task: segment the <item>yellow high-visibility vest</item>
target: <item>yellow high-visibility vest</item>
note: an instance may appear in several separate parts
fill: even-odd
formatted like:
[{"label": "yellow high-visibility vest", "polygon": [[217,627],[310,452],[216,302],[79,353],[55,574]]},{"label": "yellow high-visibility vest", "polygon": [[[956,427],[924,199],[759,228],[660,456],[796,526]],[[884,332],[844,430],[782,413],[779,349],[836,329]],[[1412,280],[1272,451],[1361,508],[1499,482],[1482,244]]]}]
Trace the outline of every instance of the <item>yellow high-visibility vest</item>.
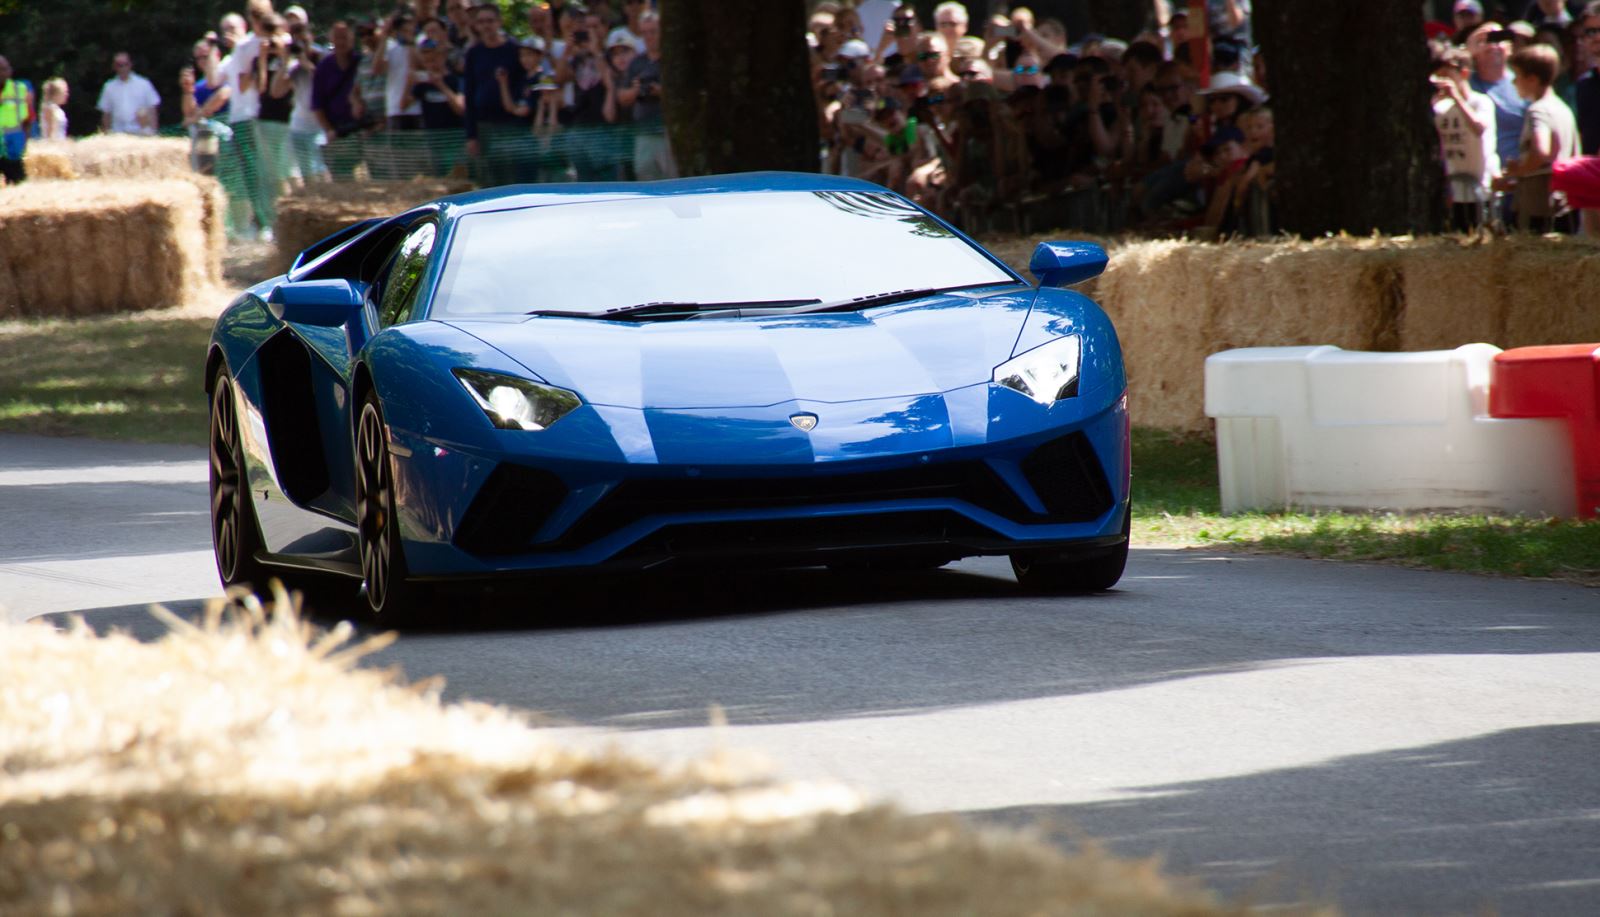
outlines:
[{"label": "yellow high-visibility vest", "polygon": [[27,86],[21,81],[13,78],[0,88],[0,133],[20,130],[28,119],[29,112],[28,103],[29,92]]}]

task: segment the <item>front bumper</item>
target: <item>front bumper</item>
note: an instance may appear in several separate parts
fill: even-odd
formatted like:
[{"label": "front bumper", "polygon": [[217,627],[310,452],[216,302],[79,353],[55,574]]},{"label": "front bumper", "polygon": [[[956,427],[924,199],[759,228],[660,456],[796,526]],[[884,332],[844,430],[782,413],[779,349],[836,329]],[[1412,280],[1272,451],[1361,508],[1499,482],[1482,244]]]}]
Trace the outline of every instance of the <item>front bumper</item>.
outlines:
[{"label": "front bumper", "polygon": [[[725,559],[786,564],[822,563],[846,555],[901,553],[955,557],[1045,548],[1094,548],[1120,543],[1128,497],[1128,428],[1125,398],[1069,399],[1045,409],[1008,390],[988,385],[890,403],[827,405],[800,402],[734,411],[632,411],[587,407],[541,434],[497,431],[490,449],[397,434],[397,501],[408,566],[420,578],[449,578],[577,568],[642,568]],[[789,424],[790,415],[815,412],[822,420],[808,435]],[[570,444],[547,435],[560,430]]]}]

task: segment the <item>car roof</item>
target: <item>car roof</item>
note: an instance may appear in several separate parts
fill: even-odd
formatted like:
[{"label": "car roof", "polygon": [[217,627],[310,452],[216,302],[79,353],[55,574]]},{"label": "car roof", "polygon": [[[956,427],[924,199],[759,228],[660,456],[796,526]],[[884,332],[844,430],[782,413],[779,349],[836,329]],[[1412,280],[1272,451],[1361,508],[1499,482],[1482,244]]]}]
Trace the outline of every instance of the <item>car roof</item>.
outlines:
[{"label": "car roof", "polygon": [[863,192],[889,193],[887,188],[862,180],[834,175],[788,172],[751,172],[647,182],[546,183],[501,186],[444,197],[438,200],[457,215],[558,204],[673,195],[766,192]]}]

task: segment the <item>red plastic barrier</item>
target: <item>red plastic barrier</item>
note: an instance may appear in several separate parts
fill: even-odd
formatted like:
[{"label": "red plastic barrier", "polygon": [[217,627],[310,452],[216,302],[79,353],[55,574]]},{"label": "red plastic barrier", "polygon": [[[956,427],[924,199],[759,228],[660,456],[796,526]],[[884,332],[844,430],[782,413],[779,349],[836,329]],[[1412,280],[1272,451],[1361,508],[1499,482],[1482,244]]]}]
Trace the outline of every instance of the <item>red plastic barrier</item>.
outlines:
[{"label": "red plastic barrier", "polygon": [[1564,418],[1571,433],[1579,517],[1594,518],[1600,513],[1600,344],[1586,344],[1516,348],[1500,353],[1494,358],[1489,393],[1490,416],[1506,418]]}]

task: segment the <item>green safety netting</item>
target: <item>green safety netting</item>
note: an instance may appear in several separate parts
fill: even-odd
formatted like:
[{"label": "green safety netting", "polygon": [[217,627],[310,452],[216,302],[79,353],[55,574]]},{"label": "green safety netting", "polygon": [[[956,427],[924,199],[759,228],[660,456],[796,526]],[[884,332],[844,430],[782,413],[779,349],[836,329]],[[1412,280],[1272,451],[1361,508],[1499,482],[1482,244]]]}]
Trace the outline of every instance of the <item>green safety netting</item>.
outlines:
[{"label": "green safety netting", "polygon": [[256,121],[237,124],[209,120],[193,127],[171,127],[160,132],[167,136],[191,137],[194,168],[218,177],[229,200],[228,229],[232,236],[248,232],[252,226],[269,227],[275,222],[277,198],[303,183],[315,181],[403,181],[420,177],[455,178],[482,186],[534,182],[627,180],[635,177],[635,155],[651,156],[646,146],[660,143],[664,133],[660,125],[642,127],[629,123],[568,126],[536,132],[525,123],[480,125],[480,155],[468,156],[463,130],[375,130],[336,138],[290,130],[285,122]]}]

